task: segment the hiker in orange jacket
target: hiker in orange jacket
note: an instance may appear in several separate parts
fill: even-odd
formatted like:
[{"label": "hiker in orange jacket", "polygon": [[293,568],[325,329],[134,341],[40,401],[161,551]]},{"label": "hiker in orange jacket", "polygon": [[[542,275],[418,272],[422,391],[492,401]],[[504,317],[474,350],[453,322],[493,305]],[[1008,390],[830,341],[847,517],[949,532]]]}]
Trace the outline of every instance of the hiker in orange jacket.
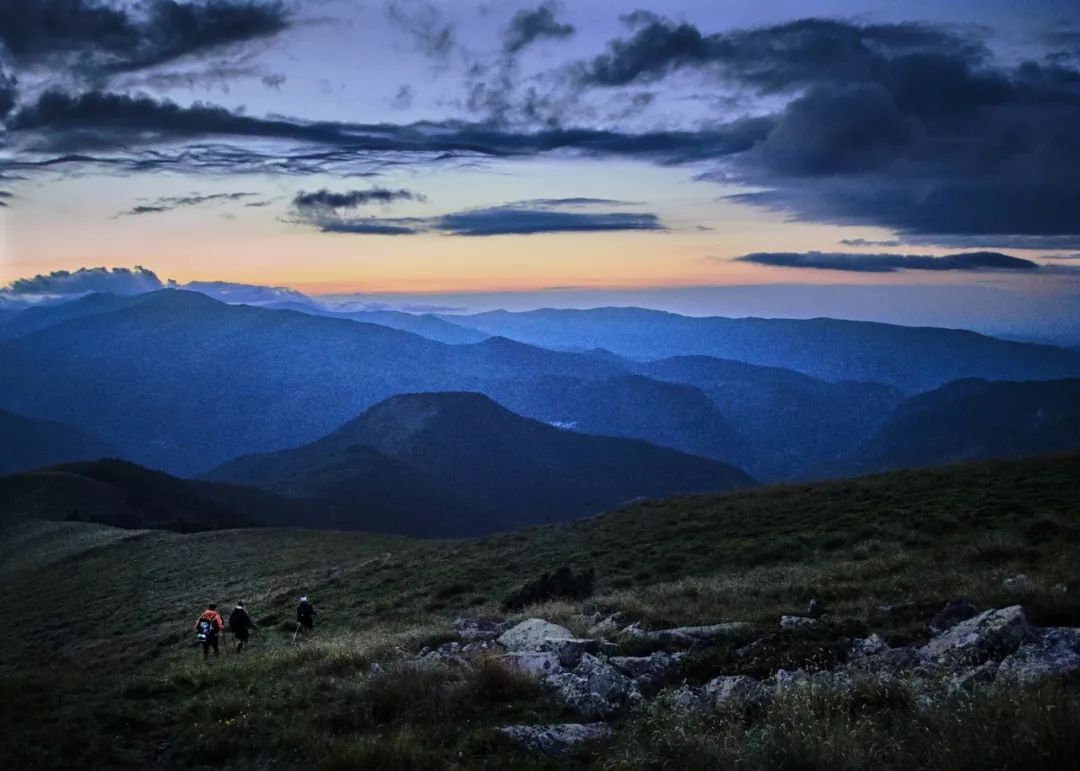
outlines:
[{"label": "hiker in orange jacket", "polygon": [[197,621],[195,627],[198,633],[198,639],[203,648],[204,660],[208,658],[212,646],[215,656],[219,655],[218,637],[224,628],[224,623],[216,608],[216,604],[210,603]]}]

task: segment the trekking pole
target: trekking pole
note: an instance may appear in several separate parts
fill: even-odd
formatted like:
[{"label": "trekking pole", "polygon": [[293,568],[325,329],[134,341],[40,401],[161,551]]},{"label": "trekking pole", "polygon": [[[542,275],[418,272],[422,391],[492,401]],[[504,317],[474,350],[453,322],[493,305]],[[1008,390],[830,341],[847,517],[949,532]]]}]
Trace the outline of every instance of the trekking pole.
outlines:
[{"label": "trekking pole", "polygon": [[298,622],[296,629],[294,632],[294,635],[292,639],[292,643],[295,643],[296,639],[301,627],[301,623]]}]

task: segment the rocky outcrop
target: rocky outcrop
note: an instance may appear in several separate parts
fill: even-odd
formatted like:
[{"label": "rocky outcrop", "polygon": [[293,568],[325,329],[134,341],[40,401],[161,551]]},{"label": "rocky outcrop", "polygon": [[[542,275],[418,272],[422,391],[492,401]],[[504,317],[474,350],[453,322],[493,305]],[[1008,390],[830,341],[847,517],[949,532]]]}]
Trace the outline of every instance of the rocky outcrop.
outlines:
[{"label": "rocky outcrop", "polygon": [[658,651],[647,656],[637,657],[616,656],[609,659],[611,664],[643,686],[655,686],[661,684],[668,676],[671,671],[677,668],[684,657],[685,653],[670,653]]},{"label": "rocky outcrop", "polygon": [[516,725],[503,727],[498,730],[526,749],[553,757],[560,757],[585,744],[605,740],[613,734],[611,728],[604,723],[565,723],[544,725]]},{"label": "rocky outcrop", "polygon": [[1022,643],[1031,638],[1033,633],[1021,606],[1016,605],[996,610],[989,610],[957,624],[929,642],[917,652],[923,664],[933,667],[955,669],[980,663],[989,658],[999,659],[1014,652]]},{"label": "rocky outcrop", "polygon": [[1080,670],[1080,629],[1064,628],[1049,628],[1036,631],[1034,639],[1020,646],[1015,652],[1002,661],[997,673],[999,679],[1008,682],[1029,684]]},{"label": "rocky outcrop", "polygon": [[590,720],[609,715],[628,703],[640,699],[641,695],[637,685],[633,680],[597,657],[586,653],[573,671],[564,671],[548,676],[544,682],[562,704]]},{"label": "rocky outcrop", "polygon": [[802,616],[783,615],[780,619],[780,628],[786,631],[790,631],[810,628],[816,626],[818,622],[816,619]]},{"label": "rocky outcrop", "polygon": [[856,661],[881,654],[889,650],[889,646],[878,634],[873,634],[866,638],[859,638],[854,640],[848,654],[849,661]]},{"label": "rocky outcrop", "polygon": [[542,642],[540,649],[554,653],[558,658],[563,667],[572,668],[577,666],[585,653],[597,653],[600,648],[599,640],[569,637],[559,637],[557,638],[550,638]]}]

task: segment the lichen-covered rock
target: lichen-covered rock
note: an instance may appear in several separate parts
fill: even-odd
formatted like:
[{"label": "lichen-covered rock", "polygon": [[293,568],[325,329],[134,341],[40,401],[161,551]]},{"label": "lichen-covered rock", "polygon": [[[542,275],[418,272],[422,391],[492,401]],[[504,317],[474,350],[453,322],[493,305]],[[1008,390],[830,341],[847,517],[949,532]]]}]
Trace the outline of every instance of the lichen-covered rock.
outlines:
[{"label": "lichen-covered rock", "polygon": [[736,676],[723,676],[715,678],[706,684],[703,688],[703,693],[709,703],[718,708],[731,707],[739,707],[763,702],[768,697],[768,691],[765,686],[753,677],[738,675]]},{"label": "lichen-covered rock", "polygon": [[954,626],[929,642],[918,651],[923,664],[954,669],[964,666],[977,664],[988,658],[1001,658],[1016,651],[1018,647],[1033,635],[1021,606],[1015,605],[1003,609],[989,610]]},{"label": "lichen-covered rock", "polygon": [[546,642],[553,639],[565,639],[574,637],[571,631],[563,627],[538,618],[531,618],[521,622],[498,637],[498,642],[509,651],[534,651],[543,650]]},{"label": "lichen-covered rock", "polygon": [[939,634],[961,622],[973,617],[978,613],[975,605],[969,600],[965,598],[954,598],[946,603],[944,607],[934,616],[929,625],[932,632]]},{"label": "lichen-covered rock", "polygon": [[853,642],[849,652],[849,660],[853,661],[877,655],[889,650],[889,646],[880,636],[875,633],[866,638],[855,639]]},{"label": "lichen-covered rock", "polygon": [[493,641],[506,631],[507,624],[489,619],[457,618],[452,623],[453,630],[460,638],[466,641]]},{"label": "lichen-covered rock", "polygon": [[502,660],[514,671],[534,677],[544,678],[563,670],[557,653],[549,651],[519,651],[504,654]]},{"label": "lichen-covered rock", "polygon": [[573,672],[562,671],[545,678],[545,684],[564,705],[589,719],[594,719],[608,715],[627,703],[641,698],[636,682],[609,664],[586,652]]},{"label": "lichen-covered rock", "polygon": [[612,730],[605,723],[572,723],[541,725],[518,725],[502,727],[498,730],[526,749],[553,757],[559,757],[584,744],[603,740],[612,736]]},{"label": "lichen-covered rock", "polygon": [[612,657],[608,662],[613,666],[637,681],[640,685],[651,686],[659,685],[665,679],[669,672],[679,666],[685,654],[680,652],[672,653],[657,651],[648,656],[636,657]]},{"label": "lichen-covered rock", "polygon": [[1003,660],[997,675],[1003,681],[1029,684],[1039,682],[1048,678],[1063,675],[1080,669],[1080,629],[1066,628],[1050,628],[1037,631],[1034,639],[1020,646],[1014,653]]},{"label": "lichen-covered rock", "polygon": [[809,628],[817,625],[818,621],[815,619],[801,616],[783,615],[780,619],[780,627],[784,630],[789,631]]}]

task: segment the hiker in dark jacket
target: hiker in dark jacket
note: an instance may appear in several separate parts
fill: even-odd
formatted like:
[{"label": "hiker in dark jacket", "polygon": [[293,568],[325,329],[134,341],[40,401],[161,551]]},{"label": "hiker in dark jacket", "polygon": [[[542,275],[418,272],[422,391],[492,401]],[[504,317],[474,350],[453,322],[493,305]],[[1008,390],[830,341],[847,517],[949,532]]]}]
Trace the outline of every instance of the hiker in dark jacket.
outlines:
[{"label": "hiker in dark jacket", "polygon": [[257,628],[255,623],[245,609],[243,601],[239,601],[229,618],[229,627],[237,641],[236,652],[240,654],[248,641],[251,632]]},{"label": "hiker in dark jacket", "polygon": [[316,612],[307,595],[300,598],[297,610],[297,620],[301,627],[307,632],[313,631],[314,621]]}]

